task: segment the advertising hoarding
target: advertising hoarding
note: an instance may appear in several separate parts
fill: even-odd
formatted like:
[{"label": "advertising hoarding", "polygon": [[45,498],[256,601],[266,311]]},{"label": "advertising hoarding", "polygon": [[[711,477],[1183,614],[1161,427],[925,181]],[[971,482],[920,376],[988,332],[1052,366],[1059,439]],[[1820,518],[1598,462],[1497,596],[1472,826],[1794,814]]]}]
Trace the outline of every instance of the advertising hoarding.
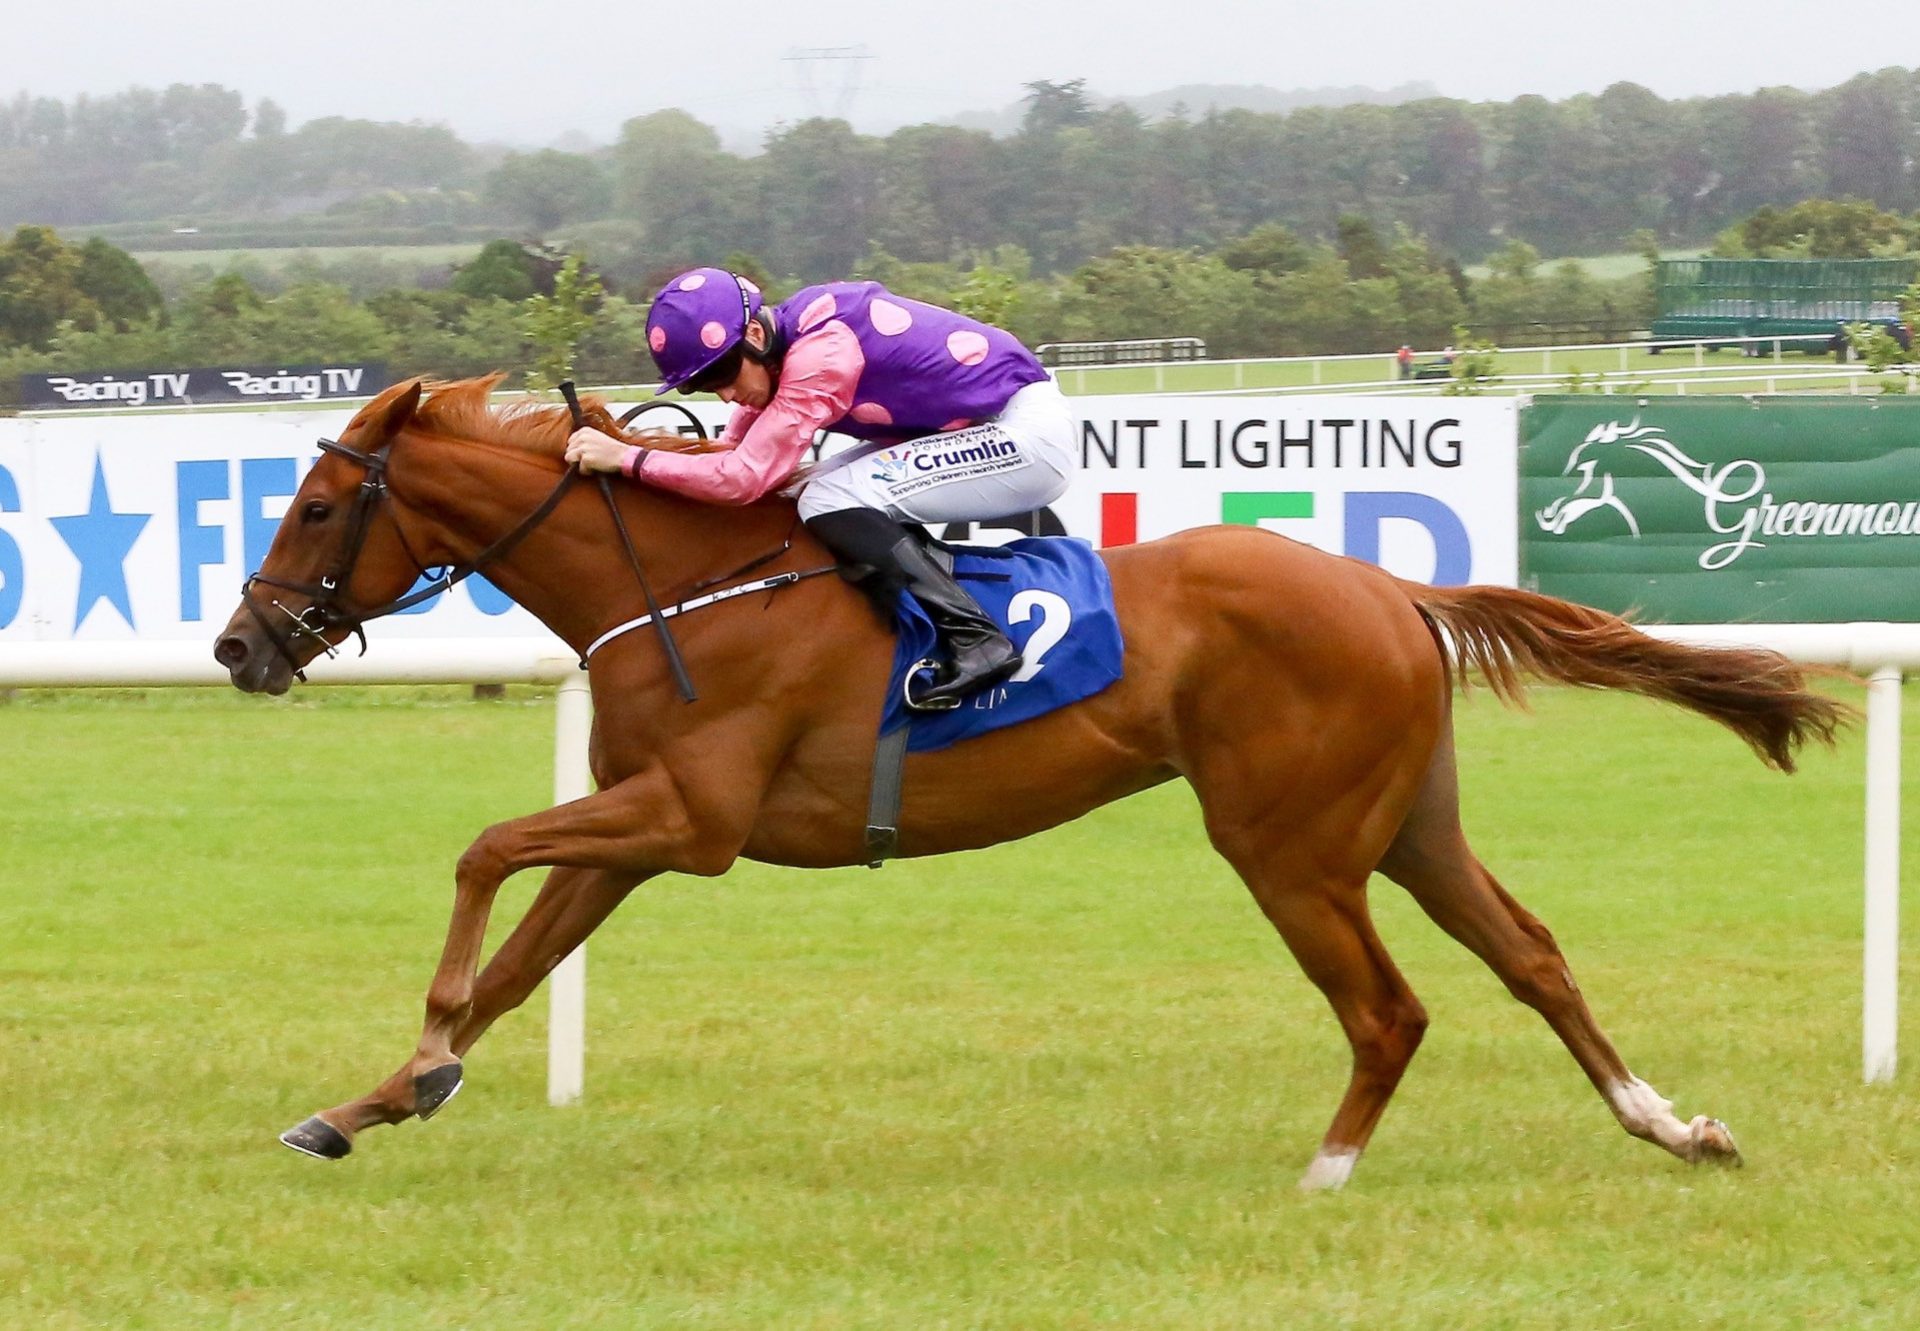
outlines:
[{"label": "advertising hoarding", "polygon": [[[1516,410],[1510,399],[1208,398],[1125,397],[1071,399],[1080,418],[1083,470],[1068,493],[1046,512],[940,530],[936,535],[998,543],[1023,531],[1064,532],[1104,545],[1125,544],[1212,522],[1256,524],[1422,581],[1509,583],[1517,574],[1513,525]],[[242,581],[260,563],[300,479],[319,457],[316,441],[344,429],[350,409],[259,413],[160,414],[0,420],[0,641],[210,640],[236,605]],[[545,636],[544,629],[479,576],[382,626],[378,633],[417,637]],[[710,428],[725,420],[718,403],[693,403]],[[657,413],[646,419],[670,426],[675,414]]]},{"label": "advertising hoarding", "polygon": [[1525,586],[1615,612],[1638,610],[1648,620],[1680,623],[1920,621],[1920,406],[1920,400],[1900,396],[1807,398],[1562,398],[1537,400],[1521,416],[1520,486],[1521,574]]}]

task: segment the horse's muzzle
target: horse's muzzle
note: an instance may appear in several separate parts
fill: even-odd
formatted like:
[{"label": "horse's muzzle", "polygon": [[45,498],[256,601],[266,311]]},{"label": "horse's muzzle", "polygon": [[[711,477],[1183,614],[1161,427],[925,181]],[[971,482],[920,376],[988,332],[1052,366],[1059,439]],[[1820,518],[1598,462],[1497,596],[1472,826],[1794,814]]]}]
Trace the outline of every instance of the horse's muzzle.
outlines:
[{"label": "horse's muzzle", "polygon": [[271,644],[243,630],[233,630],[222,635],[216,642],[213,653],[217,662],[229,671],[230,679],[235,687],[246,693],[265,693],[276,696],[284,694],[292,684],[293,668]]}]

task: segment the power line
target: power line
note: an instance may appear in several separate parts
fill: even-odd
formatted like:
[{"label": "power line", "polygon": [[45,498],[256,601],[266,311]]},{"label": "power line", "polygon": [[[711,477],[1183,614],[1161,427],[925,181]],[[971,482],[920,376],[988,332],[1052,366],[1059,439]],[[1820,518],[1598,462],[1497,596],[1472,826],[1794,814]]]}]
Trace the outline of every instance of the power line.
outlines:
[{"label": "power line", "polygon": [[[782,59],[794,65],[799,86],[810,116],[847,119],[861,88],[864,63],[875,58],[865,45],[843,47],[791,48]],[[833,84],[830,110],[826,88],[829,83]]]}]

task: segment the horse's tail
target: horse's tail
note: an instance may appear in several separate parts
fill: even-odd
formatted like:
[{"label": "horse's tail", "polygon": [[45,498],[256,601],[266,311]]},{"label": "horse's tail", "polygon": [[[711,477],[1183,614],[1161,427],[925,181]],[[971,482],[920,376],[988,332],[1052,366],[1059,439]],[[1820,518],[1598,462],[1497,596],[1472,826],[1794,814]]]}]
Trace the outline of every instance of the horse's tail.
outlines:
[{"label": "horse's tail", "polygon": [[1811,737],[1831,747],[1837,727],[1851,719],[1855,710],[1806,687],[1806,672],[1780,653],[1754,648],[1707,648],[1659,640],[1638,630],[1621,617],[1537,593],[1487,586],[1443,588],[1401,583],[1428,624],[1462,687],[1476,670],[1503,701],[1521,702],[1523,675],[1589,688],[1626,690],[1693,710],[1725,725],[1746,741],[1766,764],[1786,772],[1795,770],[1795,751]]}]

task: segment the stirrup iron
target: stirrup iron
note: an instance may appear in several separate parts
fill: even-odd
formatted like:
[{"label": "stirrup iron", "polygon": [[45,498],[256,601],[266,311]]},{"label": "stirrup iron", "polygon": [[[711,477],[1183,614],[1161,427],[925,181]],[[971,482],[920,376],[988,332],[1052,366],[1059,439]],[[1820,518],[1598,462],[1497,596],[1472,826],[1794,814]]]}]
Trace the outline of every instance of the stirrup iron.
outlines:
[{"label": "stirrup iron", "polygon": [[934,658],[922,658],[914,663],[906,673],[902,685],[903,701],[910,712],[923,715],[937,714],[957,709],[961,704],[962,699],[958,697],[944,699],[928,705],[915,698],[914,683],[924,671],[933,674],[936,678],[943,664]]}]

